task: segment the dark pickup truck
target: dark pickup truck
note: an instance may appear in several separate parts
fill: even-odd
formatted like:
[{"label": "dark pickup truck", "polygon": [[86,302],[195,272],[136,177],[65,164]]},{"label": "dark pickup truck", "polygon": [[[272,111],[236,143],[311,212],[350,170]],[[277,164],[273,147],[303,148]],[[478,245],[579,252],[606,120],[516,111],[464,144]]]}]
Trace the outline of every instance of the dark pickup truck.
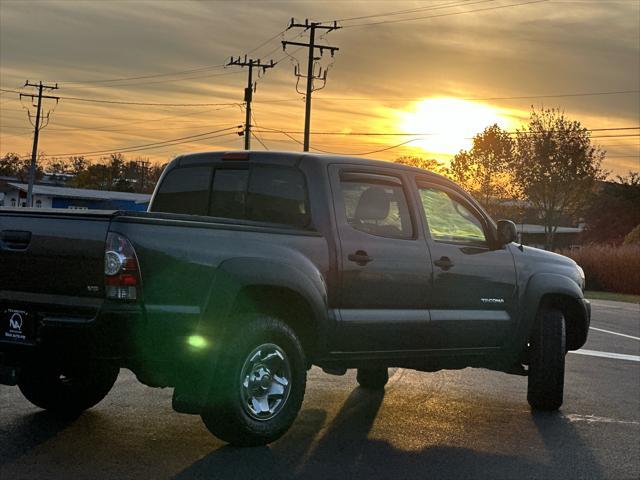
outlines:
[{"label": "dark pickup truck", "polygon": [[65,415],[77,414],[101,401],[113,386],[120,368],[128,368],[147,386],[174,388],[173,407],[178,412],[199,414],[212,434],[238,446],[269,443],[284,434],[295,419],[304,397],[307,371],[313,364],[338,376],[353,367],[362,388],[384,389],[388,366],[431,371],[477,367],[528,376],[528,401],[533,409],[554,410],[562,405],[565,353],[586,343],[591,310],[583,295],[584,276],[580,267],[567,257],[515,244],[515,224],[503,219],[496,224],[470,196],[446,178],[415,168],[373,160],[294,153],[256,152],[212,152],[179,156],[168,165],[154,192],[148,212],[0,209],[0,383],[18,386],[26,398],[37,406]]}]

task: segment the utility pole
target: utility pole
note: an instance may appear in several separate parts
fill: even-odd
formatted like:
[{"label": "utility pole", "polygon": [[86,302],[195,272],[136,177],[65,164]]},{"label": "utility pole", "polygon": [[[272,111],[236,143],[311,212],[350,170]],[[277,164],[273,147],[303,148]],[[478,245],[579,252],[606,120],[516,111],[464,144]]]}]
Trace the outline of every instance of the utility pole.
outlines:
[{"label": "utility pole", "polygon": [[[339,48],[330,46],[320,45],[315,45],[315,33],[317,29],[325,30],[329,32],[340,28],[335,21],[330,25],[324,25],[320,22],[310,22],[307,18],[304,24],[295,23],[293,17],[287,29],[296,28],[303,28],[309,31],[309,43],[304,43],[288,41],[282,41],[283,48],[286,52],[287,45],[294,45],[308,48],[307,82],[305,100],[305,115],[304,142],[303,151],[309,152],[310,127],[311,107],[311,97],[313,90],[313,81],[316,79],[322,79],[326,84],[326,77],[327,71],[325,70],[323,75],[322,69],[317,77],[314,74],[314,61],[320,59],[314,56],[317,48],[320,52],[321,57],[326,49],[329,51],[332,57]],[[295,75],[300,78],[305,76],[301,75],[296,69]]]},{"label": "utility pole", "polygon": [[[44,85],[41,80],[38,84],[31,83],[27,80],[24,86],[38,88],[38,94],[26,94],[20,93],[20,98],[25,97],[31,98],[32,103],[37,96],[36,114],[35,123],[33,123],[34,129],[34,134],[28,184],[27,201],[27,207],[33,207],[33,188],[35,181],[37,154],[39,135],[40,130],[44,128],[42,124],[43,117],[41,113],[42,105],[42,99],[55,99],[57,104],[59,97],[55,96],[43,95],[43,90],[54,90],[58,89],[58,85],[52,86]],[[45,117],[47,122],[49,121],[49,112]],[[29,118],[31,121],[31,115],[29,111]]]},{"label": "utility pole", "polygon": [[144,192],[145,182],[145,178],[148,167],[150,163],[148,160],[141,160],[143,159],[135,161],[139,171],[140,177],[139,192],[142,193]]},{"label": "utility pole", "polygon": [[256,85],[253,81],[253,69],[254,67],[263,69],[263,74],[267,69],[275,67],[276,63],[271,59],[269,63],[263,64],[260,59],[248,59],[246,54],[243,61],[239,56],[236,60],[232,57],[227,65],[236,65],[242,67],[249,66],[247,86],[245,90],[244,100],[246,104],[246,117],[244,135],[244,150],[250,150],[251,128],[251,105],[253,94],[256,88]]}]

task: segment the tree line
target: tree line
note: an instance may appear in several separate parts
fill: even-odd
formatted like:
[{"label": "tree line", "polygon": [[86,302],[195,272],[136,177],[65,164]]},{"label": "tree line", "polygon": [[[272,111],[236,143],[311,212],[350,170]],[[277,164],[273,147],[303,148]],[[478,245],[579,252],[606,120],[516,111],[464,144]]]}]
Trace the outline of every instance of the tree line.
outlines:
[{"label": "tree line", "polygon": [[[512,134],[493,124],[474,137],[470,150],[461,150],[448,165],[434,159],[407,156],[396,159],[397,163],[412,165],[450,177],[473,195],[494,218],[510,218],[519,222],[524,213],[523,203],[528,205],[538,213],[536,221],[544,224],[547,246],[552,249],[557,228],[565,219],[583,219],[588,226],[584,234],[585,240],[620,244],[629,232],[640,223],[640,173],[631,171],[628,177],[619,177],[613,182],[603,183],[609,174],[601,167],[606,152],[592,142],[590,131],[558,109],[532,109],[528,123]],[[64,158],[41,158],[37,163],[36,179],[41,179],[44,173],[65,176],[65,185],[81,188],[148,193],[152,191],[166,164],[152,164],[143,158],[127,159],[117,152],[94,162],[80,155]],[[30,159],[8,152],[0,160],[0,176],[14,177],[23,183],[28,180]]]},{"label": "tree line", "polygon": [[[82,156],[74,156],[66,158],[59,158],[41,159],[37,162],[36,173],[36,181],[41,180],[45,173],[55,179],[56,175],[67,186],[79,188],[145,193],[151,193],[166,164],[152,164],[144,158],[139,158],[128,160],[121,153],[114,153],[95,162]],[[14,153],[7,153],[0,160],[0,176],[16,177],[20,182],[27,182],[29,177],[30,159],[21,157]]]},{"label": "tree line", "polygon": [[[555,235],[559,225],[568,218],[583,219],[588,226],[584,236],[591,241],[609,241],[620,244],[625,235],[640,223],[640,177],[637,172],[630,172],[628,177],[618,177],[616,182],[603,184],[610,174],[601,167],[606,152],[592,143],[591,132],[578,121],[569,119],[560,109],[531,110],[529,121],[512,134],[493,124],[475,136],[470,149],[460,151],[451,161],[449,166],[437,161],[413,157],[400,157],[397,162],[424,168],[450,177],[473,195],[494,218],[511,218],[516,220],[523,215],[523,203],[537,212],[540,223],[544,225],[547,247],[553,248]],[[610,216],[615,207],[616,219]]]}]

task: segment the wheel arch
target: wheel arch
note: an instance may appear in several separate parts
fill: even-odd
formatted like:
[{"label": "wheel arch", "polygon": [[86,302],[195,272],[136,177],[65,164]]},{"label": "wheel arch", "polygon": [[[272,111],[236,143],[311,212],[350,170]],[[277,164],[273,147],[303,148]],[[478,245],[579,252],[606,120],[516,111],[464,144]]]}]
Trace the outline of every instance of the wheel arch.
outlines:
[{"label": "wheel arch", "polygon": [[562,312],[565,318],[566,338],[566,346],[567,350],[576,350],[583,346],[587,339],[589,323],[585,317],[583,304],[582,300],[576,298],[562,293],[545,293],[540,300],[537,314],[543,309],[556,309]]},{"label": "wheel arch", "polygon": [[307,356],[313,356],[317,351],[317,325],[313,308],[308,299],[299,292],[287,286],[268,284],[252,284],[242,287],[236,297],[230,313],[231,318],[239,318],[246,314],[264,314],[278,318],[291,327],[298,337]]},{"label": "wheel arch", "polygon": [[210,291],[208,305],[204,313],[202,323],[214,324],[207,327],[218,331],[228,332],[233,330],[234,322],[244,314],[252,312],[275,316],[286,322],[299,336],[307,355],[311,356],[324,348],[329,327],[326,286],[322,276],[315,266],[305,257],[302,262],[300,258],[294,258],[295,262],[284,260],[260,258],[238,258],[225,261],[218,268]]},{"label": "wheel arch", "polygon": [[190,364],[190,368],[196,368],[194,379],[184,378],[175,388],[173,402],[174,410],[185,413],[200,413],[207,403],[211,389],[211,384],[218,360],[239,322],[247,319],[247,313],[259,313],[279,318],[290,326],[299,337],[308,362],[312,360],[315,354],[325,348],[329,321],[327,306],[326,288],[320,272],[308,261],[295,263],[263,258],[238,258],[225,261],[217,269],[208,295],[198,329],[198,334],[203,336],[212,347],[201,354],[208,356]]},{"label": "wheel arch", "polygon": [[585,300],[581,288],[570,278],[559,274],[541,273],[531,277],[522,296],[521,307],[521,320],[518,325],[512,353],[520,356],[525,351],[539,312],[541,308],[557,308],[565,315],[567,338],[567,350],[576,350],[583,346],[586,341],[590,320],[590,313],[589,302]]}]

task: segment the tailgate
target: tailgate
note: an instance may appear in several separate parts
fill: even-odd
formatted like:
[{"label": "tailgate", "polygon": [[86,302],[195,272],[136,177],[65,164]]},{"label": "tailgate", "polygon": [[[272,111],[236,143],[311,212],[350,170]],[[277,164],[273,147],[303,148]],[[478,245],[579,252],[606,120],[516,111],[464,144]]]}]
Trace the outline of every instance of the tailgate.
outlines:
[{"label": "tailgate", "polygon": [[92,299],[104,298],[104,245],[110,221],[116,214],[112,211],[63,211],[51,209],[0,209],[0,302],[22,299],[47,297],[52,300],[52,296],[81,297]]}]

